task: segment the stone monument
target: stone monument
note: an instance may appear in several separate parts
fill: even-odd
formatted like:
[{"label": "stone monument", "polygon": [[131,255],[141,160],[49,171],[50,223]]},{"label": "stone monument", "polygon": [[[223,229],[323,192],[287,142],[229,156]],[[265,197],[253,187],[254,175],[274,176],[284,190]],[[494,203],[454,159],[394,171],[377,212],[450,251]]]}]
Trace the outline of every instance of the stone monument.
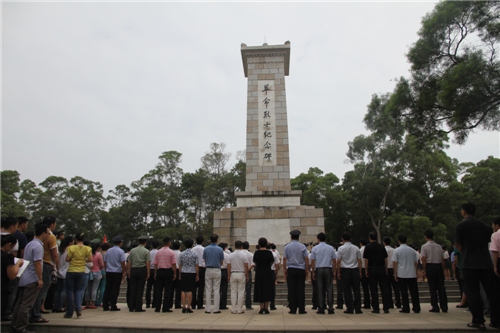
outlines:
[{"label": "stone monument", "polygon": [[248,241],[251,245],[256,245],[259,238],[264,237],[276,244],[282,254],[284,246],[290,241],[289,231],[296,229],[301,231],[301,242],[315,242],[317,233],[324,232],[324,218],[323,209],[300,205],[301,191],[291,190],[290,173],[285,77],[289,75],[290,44],[287,40],[284,45],[273,45],[253,46],[241,45],[241,52],[245,77],[248,77],[247,102],[246,184],[245,191],[236,193],[238,207],[228,208],[214,213],[214,233],[218,234],[220,242],[226,242],[232,246],[236,240]]}]

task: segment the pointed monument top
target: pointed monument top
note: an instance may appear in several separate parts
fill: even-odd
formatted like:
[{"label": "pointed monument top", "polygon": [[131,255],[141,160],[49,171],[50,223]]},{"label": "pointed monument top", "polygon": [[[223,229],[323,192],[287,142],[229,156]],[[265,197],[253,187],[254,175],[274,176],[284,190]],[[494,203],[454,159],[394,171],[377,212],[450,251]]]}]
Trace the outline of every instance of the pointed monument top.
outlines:
[{"label": "pointed monument top", "polygon": [[274,45],[269,45],[265,43],[261,46],[248,46],[244,43],[241,44],[241,51],[243,63],[245,77],[248,77],[248,68],[247,57],[252,56],[252,57],[259,56],[272,56],[273,54],[277,54],[284,55],[284,67],[285,71],[284,75],[289,76],[289,69],[290,53],[291,45],[290,41],[286,41],[284,44]]}]

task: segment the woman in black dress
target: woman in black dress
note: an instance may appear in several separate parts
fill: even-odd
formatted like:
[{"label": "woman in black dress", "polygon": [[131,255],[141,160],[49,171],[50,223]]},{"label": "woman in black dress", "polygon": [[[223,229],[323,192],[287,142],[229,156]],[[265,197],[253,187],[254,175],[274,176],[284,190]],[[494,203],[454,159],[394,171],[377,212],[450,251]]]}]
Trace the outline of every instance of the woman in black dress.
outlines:
[{"label": "woman in black dress", "polygon": [[271,268],[274,258],[272,252],[266,249],[267,242],[267,238],[260,238],[258,242],[260,249],[254,253],[253,261],[255,264],[255,271],[254,302],[258,302],[260,305],[260,309],[259,314],[269,314],[268,305],[273,293],[273,282],[274,284],[273,272]]}]

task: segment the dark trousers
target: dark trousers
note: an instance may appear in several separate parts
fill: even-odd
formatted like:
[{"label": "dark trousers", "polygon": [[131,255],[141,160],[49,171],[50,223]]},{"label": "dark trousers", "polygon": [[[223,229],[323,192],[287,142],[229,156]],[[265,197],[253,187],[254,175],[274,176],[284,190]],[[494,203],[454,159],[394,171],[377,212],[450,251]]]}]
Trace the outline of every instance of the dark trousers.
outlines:
[{"label": "dark trousers", "polygon": [[387,277],[386,270],[385,266],[373,266],[368,268],[368,275],[372,301],[372,306],[373,310],[380,310],[379,303],[378,290],[378,286],[380,286],[382,296],[383,306],[383,310],[387,310],[391,307],[390,296],[389,282]]},{"label": "dark trousers", "polygon": [[228,274],[227,269],[221,269],[221,282],[219,291],[220,295],[220,302],[219,309],[226,309],[227,307],[228,284]]},{"label": "dark trousers", "polygon": [[181,293],[179,275],[179,271],[177,268],[176,273],[176,277],[174,281],[173,282],[173,287],[172,298],[169,303],[169,305],[171,308],[174,304],[174,294],[175,296],[175,308],[181,308]]},{"label": "dark trousers", "polygon": [[116,309],[117,301],[119,293],[122,277],[122,273],[116,273],[106,272],[106,286],[103,299],[103,309],[108,311],[111,306],[111,309]]},{"label": "dark trousers", "polygon": [[252,307],[252,299],[251,295],[253,278],[251,269],[248,274],[248,278],[249,278],[248,282],[246,282],[245,289],[245,305],[247,309],[253,308]]},{"label": "dark trousers", "polygon": [[318,305],[319,310],[323,310],[324,311],[326,307],[325,302],[325,291],[329,310],[333,310],[333,273],[332,268],[318,268],[315,273],[317,288],[317,292],[316,290],[317,295]]},{"label": "dark trousers", "polygon": [[343,308],[344,301],[343,292],[342,281],[337,278],[336,280],[337,298],[337,307],[339,308]]},{"label": "dark trousers", "polygon": [[[313,308],[318,308],[319,306],[318,301],[318,297],[317,280],[311,278],[312,292],[312,302]],[[310,274],[312,275],[311,271]]]},{"label": "dark trousers", "polygon": [[370,308],[371,306],[370,299],[370,295],[369,280],[366,276],[366,269],[364,268],[362,268],[362,273],[361,282],[363,290],[363,294],[364,298],[363,305],[365,308]]},{"label": "dark trousers", "polygon": [[197,282],[192,294],[192,303],[191,305],[194,310],[197,306],[199,309],[203,308],[204,291],[205,283],[205,274],[206,268],[204,267],[199,267],[199,278],[198,282]]},{"label": "dark trousers", "polygon": [[126,302],[128,307],[131,308],[130,303],[130,298],[131,286],[130,279],[127,275],[126,280],[127,284],[126,297]]},{"label": "dark trousers", "polygon": [[148,307],[152,305],[150,304],[154,304],[154,292],[153,295],[153,302],[151,302],[151,297],[152,289],[154,285],[155,281],[155,274],[154,269],[150,269],[150,276],[148,280],[147,279],[146,294],[146,306]]},{"label": "dark trousers", "polygon": [[305,285],[306,273],[304,269],[288,268],[288,286],[289,304],[289,308],[292,313],[295,313],[298,307],[300,313],[305,311]]},{"label": "dark trousers", "polygon": [[469,308],[473,318],[472,321],[475,324],[484,324],[483,303],[480,293],[480,283],[482,284],[490,303],[491,319],[491,323],[495,326],[500,326],[500,292],[497,285],[496,277],[492,269],[468,269],[464,268],[463,273],[465,281],[465,291]]},{"label": "dark trousers", "polygon": [[455,270],[454,275],[456,275],[456,279],[458,283],[460,292],[460,296],[463,297],[464,290],[463,275],[460,271],[458,267],[455,267]]},{"label": "dark trousers", "polygon": [[398,285],[400,289],[401,293],[402,301],[402,311],[406,312],[410,311],[409,305],[408,288],[411,294],[413,311],[419,313],[421,310],[419,298],[418,285],[417,278],[398,278]]},{"label": "dark trousers", "polygon": [[130,310],[142,310],[144,289],[146,281],[147,273],[147,267],[143,267],[139,268],[131,268],[130,281],[130,286],[131,286],[130,290],[129,301],[128,305]]},{"label": "dark trousers", "polygon": [[[426,264],[426,272],[431,298],[431,303],[432,309],[436,310],[440,309],[445,312],[448,311],[447,297],[444,282],[444,273],[443,269],[442,264]],[[438,294],[439,296],[439,308],[438,305]]]},{"label": "dark trousers", "polygon": [[160,311],[162,303],[162,298],[164,288],[165,290],[165,294],[163,298],[163,311],[167,311],[170,306],[170,300],[172,299],[173,287],[173,269],[172,268],[168,269],[157,269],[156,280],[154,290],[154,299],[157,304],[153,304],[156,311]]},{"label": "dark trousers", "polygon": [[397,308],[401,308],[401,301],[400,292],[398,284],[398,281],[395,280],[394,275],[394,270],[389,268],[388,271],[388,292],[390,299],[390,307],[393,309],[394,305],[392,297],[392,289],[394,292],[395,300],[395,304]]},{"label": "dark trousers", "polygon": [[273,278],[272,291],[270,304],[270,308],[275,308],[276,289],[276,275],[274,270],[273,273]]},{"label": "dark trousers", "polygon": [[18,292],[18,298],[12,312],[12,317],[11,326],[18,332],[22,331],[28,327],[29,321],[29,313],[35,302],[39,293],[38,284],[37,282],[26,285],[23,287],[19,287]]},{"label": "dark trousers", "polygon": [[[351,311],[356,310],[356,312],[360,312],[361,310],[360,281],[360,277],[359,268],[341,268],[341,279],[343,294],[345,301],[347,311]],[[354,298],[352,297],[354,293]]]}]

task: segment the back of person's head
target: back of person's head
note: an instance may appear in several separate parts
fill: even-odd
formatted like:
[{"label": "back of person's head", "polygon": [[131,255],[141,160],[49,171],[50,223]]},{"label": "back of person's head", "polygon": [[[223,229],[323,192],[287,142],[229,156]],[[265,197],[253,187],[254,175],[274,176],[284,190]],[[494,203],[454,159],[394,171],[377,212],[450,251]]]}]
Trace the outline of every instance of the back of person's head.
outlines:
[{"label": "back of person's head", "polygon": [[211,243],[216,243],[218,240],[218,235],[216,234],[212,234],[210,238]]},{"label": "back of person's head", "polygon": [[426,230],[424,233],[425,237],[427,237],[427,238],[432,240],[434,238],[434,234],[432,230]]},{"label": "back of person's head", "polygon": [[267,245],[267,239],[263,237],[259,239],[258,242],[260,248],[265,248]]},{"label": "back of person's head", "polygon": [[270,250],[271,248],[271,244],[269,243],[266,244],[266,249]]},{"label": "back of person's head", "polygon": [[497,217],[493,219],[492,223],[498,226],[500,226],[500,217]]},{"label": "back of person's head", "polygon": [[388,247],[391,243],[391,238],[389,237],[385,237],[384,236],[383,241]]},{"label": "back of person's head", "polygon": [[22,216],[20,217],[18,217],[19,225],[27,223],[29,221],[26,217]]},{"label": "back of person's head", "polygon": [[398,240],[403,244],[405,244],[407,241],[407,236],[402,234],[398,236]]},{"label": "back of person's head", "polygon": [[103,243],[101,247],[101,251],[107,251],[110,247],[111,249],[111,245],[107,242],[104,242],[106,243]]},{"label": "back of person's head", "polygon": [[340,244],[338,243],[334,243],[334,248],[337,250],[340,246]]},{"label": "back of person's head", "polygon": [[360,241],[360,243],[364,246],[366,246],[368,244],[368,240],[366,238],[362,238]]},{"label": "back of person's head", "polygon": [[158,249],[158,248],[160,244],[157,240],[153,240],[152,243],[152,248],[154,249]]},{"label": "back of person's head", "polygon": [[75,235],[75,240],[78,242],[83,242],[84,240],[84,233],[82,232]]},{"label": "back of person's head", "polygon": [[344,232],[341,237],[343,237],[341,238],[345,241],[350,241],[351,239],[351,237],[350,233],[346,232]]},{"label": "back of person's head", "polygon": [[91,246],[93,256],[96,253],[97,249],[101,248],[101,244],[99,243],[92,243]]},{"label": "back of person's head", "polygon": [[74,238],[71,236],[66,236],[61,242],[61,244],[59,248],[59,251],[61,254],[64,253],[64,252],[69,245],[70,243],[74,241]]},{"label": "back of person's head", "polygon": [[175,250],[179,250],[181,246],[181,243],[177,241],[173,243],[173,249]]},{"label": "back of person's head", "polygon": [[92,245],[90,244],[92,243],[88,240],[84,240],[83,245],[88,246]]},{"label": "back of person's head", "polygon": [[145,245],[147,243],[147,239],[138,239],[138,243],[141,245]]},{"label": "back of person's head", "polygon": [[446,246],[444,245],[442,245],[442,248],[445,252],[446,250]]},{"label": "back of person's head", "polygon": [[12,227],[12,226],[17,227],[18,223],[18,219],[14,217],[8,217],[4,219],[2,219],[1,224],[2,222],[1,227],[6,230],[7,230]]},{"label": "back of person's head", "polygon": [[317,239],[321,242],[325,242],[326,240],[326,234],[325,234],[322,232],[317,235]]},{"label": "back of person's head", "polygon": [[168,246],[171,240],[170,237],[165,237],[163,240],[163,244],[164,246]]},{"label": "back of person's head", "polygon": [[276,245],[273,243],[271,243],[271,249],[276,250]]},{"label": "back of person's head", "polygon": [[3,247],[8,244],[12,245],[14,247],[17,242],[17,238],[12,234],[1,235],[1,247]]},{"label": "back of person's head", "polygon": [[293,234],[291,234],[291,239],[294,240],[299,240],[300,236],[301,235],[297,233],[297,234],[295,233]]},{"label": "back of person's head", "polygon": [[475,214],[476,208],[474,204],[470,203],[465,203],[463,204],[462,204],[461,208],[467,215],[474,216]]},{"label": "back of person's head", "polygon": [[48,226],[44,224],[39,224],[36,226],[35,233],[36,237],[40,237],[43,233],[47,232]]},{"label": "back of person's head", "polygon": [[201,236],[199,236],[196,238],[196,242],[198,245],[202,245],[204,241],[204,237],[200,235]]},{"label": "back of person's head", "polygon": [[31,242],[35,236],[35,232],[33,231],[27,231],[25,234],[25,235],[27,239],[27,243]]},{"label": "back of person's head", "polygon": [[192,248],[193,244],[194,243],[192,239],[188,239],[184,241],[184,246],[185,244],[186,249]]},{"label": "back of person's head", "polygon": [[222,249],[224,250],[225,248],[225,243],[221,242],[223,243],[219,243],[218,246]]},{"label": "back of person's head", "polygon": [[242,244],[243,249],[244,249],[248,250],[250,246],[249,247],[249,243],[248,241],[244,241]]},{"label": "back of person's head", "polygon": [[56,218],[52,216],[47,216],[44,218],[42,223],[50,227],[50,226],[56,222]]},{"label": "back of person's head", "polygon": [[372,240],[377,240],[377,233],[374,231],[370,231],[369,234],[369,239]]},{"label": "back of person's head", "polygon": [[235,243],[235,249],[241,249],[242,247],[242,242],[239,240],[238,239]]},{"label": "back of person's head", "polygon": [[256,245],[256,250],[260,250],[260,246],[258,245]]}]

